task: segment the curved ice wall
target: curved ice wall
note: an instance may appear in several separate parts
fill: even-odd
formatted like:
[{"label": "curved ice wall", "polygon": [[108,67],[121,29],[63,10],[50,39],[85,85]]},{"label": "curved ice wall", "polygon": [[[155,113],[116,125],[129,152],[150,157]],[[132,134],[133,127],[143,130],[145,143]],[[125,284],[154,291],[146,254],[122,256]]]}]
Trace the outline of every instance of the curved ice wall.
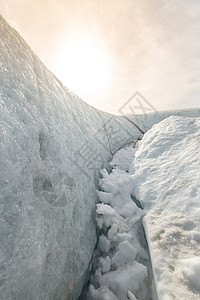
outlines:
[{"label": "curved ice wall", "polygon": [[[106,167],[114,152],[132,140],[137,138],[142,134],[131,122],[122,117],[117,117],[96,110],[68,91],[40,61],[20,36],[6,23],[4,19],[0,17],[0,169],[0,287],[0,300],[23,299],[37,300],[77,299],[87,278],[89,264],[96,241],[95,217],[96,187],[100,169]],[[152,122],[147,127],[158,121],[154,116]],[[163,118],[174,113],[170,113]]]},{"label": "curved ice wall", "polygon": [[0,164],[1,171],[0,176],[0,211],[1,215],[0,236],[0,299],[40,299],[44,300],[77,299],[87,275],[88,267],[96,241],[95,215],[96,189],[95,182],[98,178],[100,169],[106,166],[114,151],[140,135],[139,131],[128,121],[98,111],[88,105],[76,96],[70,93],[40,61],[20,36],[1,18],[0,23]]}]

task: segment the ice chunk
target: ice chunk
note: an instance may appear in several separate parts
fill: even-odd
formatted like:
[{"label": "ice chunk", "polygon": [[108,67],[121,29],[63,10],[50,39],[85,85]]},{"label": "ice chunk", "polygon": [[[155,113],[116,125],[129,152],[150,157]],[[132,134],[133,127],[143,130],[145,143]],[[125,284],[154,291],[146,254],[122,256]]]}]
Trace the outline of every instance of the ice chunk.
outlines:
[{"label": "ice chunk", "polygon": [[90,285],[89,288],[89,293],[88,295],[89,299],[94,300],[118,300],[118,299],[113,293],[107,286],[103,286],[97,289],[95,289],[93,285]]},{"label": "ice chunk", "polygon": [[96,211],[98,215],[102,215],[111,216],[115,215],[115,211],[111,206],[104,204],[97,204],[97,208]]},{"label": "ice chunk", "polygon": [[113,264],[116,268],[117,267],[123,264],[128,263],[129,263],[135,260],[137,253],[137,252],[131,245],[128,241],[124,241],[118,244],[118,250],[112,258],[112,266]]},{"label": "ice chunk", "polygon": [[111,244],[110,240],[105,236],[103,235],[102,234],[99,238],[98,246],[100,250],[101,251],[107,253],[108,253],[109,249],[110,251]]},{"label": "ice chunk", "polygon": [[105,273],[105,274],[101,276],[100,281],[100,285],[103,286],[109,286],[110,288],[114,293],[117,297],[118,300],[122,300],[127,299],[127,295],[128,291],[131,291],[135,296],[136,294],[138,299],[145,299],[145,295],[147,295],[147,286],[148,285],[144,284],[145,280],[147,281],[147,271],[146,267],[139,263],[135,261],[134,262],[134,263],[126,265],[124,265],[116,270],[112,272]]},{"label": "ice chunk", "polygon": [[106,258],[100,257],[100,263],[102,275],[103,274],[107,272],[110,271],[111,265],[111,260],[109,256],[106,256]]},{"label": "ice chunk", "polygon": [[[116,215],[116,214],[115,210],[110,206],[106,204],[97,204],[97,209],[96,211],[98,215],[98,219],[102,219],[102,225],[103,224],[107,227],[111,226],[115,219]],[[101,222],[101,221],[99,222],[97,221],[99,225],[99,229],[100,228],[102,227]]]},{"label": "ice chunk", "polygon": [[132,201],[130,201],[130,202],[124,205],[120,212],[120,215],[126,218],[132,217],[133,215],[137,213],[138,210],[136,204]]},{"label": "ice chunk", "polygon": [[99,198],[102,203],[111,204],[113,199],[113,197],[112,193],[108,193],[101,191],[99,191],[98,194]]}]

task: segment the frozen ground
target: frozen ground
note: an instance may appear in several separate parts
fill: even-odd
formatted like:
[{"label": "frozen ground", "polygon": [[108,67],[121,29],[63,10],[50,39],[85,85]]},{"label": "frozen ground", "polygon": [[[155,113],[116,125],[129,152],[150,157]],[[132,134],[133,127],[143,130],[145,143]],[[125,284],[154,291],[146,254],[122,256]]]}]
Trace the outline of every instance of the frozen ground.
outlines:
[{"label": "frozen ground", "polygon": [[[136,149],[131,145],[117,152],[110,164],[113,168],[110,174],[103,170],[98,193],[101,204],[97,204],[97,224],[101,232],[93,261],[93,274],[90,279],[90,283],[88,295],[88,300],[100,300],[151,299],[151,280],[149,281],[147,269],[148,256],[146,252],[144,238],[142,231],[141,220],[143,220],[150,250],[156,289],[153,293],[153,299],[166,300],[174,299],[179,300],[195,300],[200,299],[200,172],[200,118],[169,117],[155,126],[144,135],[143,139],[137,143]],[[144,211],[137,207],[132,200],[131,193],[142,203]]]}]

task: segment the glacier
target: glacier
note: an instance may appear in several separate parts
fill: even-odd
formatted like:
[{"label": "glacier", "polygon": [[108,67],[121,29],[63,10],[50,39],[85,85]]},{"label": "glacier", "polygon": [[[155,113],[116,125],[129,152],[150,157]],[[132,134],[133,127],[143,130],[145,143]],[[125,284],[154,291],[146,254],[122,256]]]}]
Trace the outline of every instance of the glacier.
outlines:
[{"label": "glacier", "polygon": [[127,119],[123,116],[115,116],[95,109],[87,104],[67,89],[42,63],[22,38],[4,19],[0,17],[0,127],[1,131],[0,140],[0,215],[0,241],[0,294],[2,300],[21,299],[46,299],[50,300],[63,299],[77,299],[89,275],[91,258],[96,241],[95,206],[98,200],[96,193],[100,169],[109,167],[108,163],[116,151],[130,142],[141,137],[141,131],[134,125],[135,121],[146,130],[150,129],[152,125],[171,115],[193,116],[195,114],[200,114],[200,110],[174,111],[137,117],[131,116]]},{"label": "glacier", "polygon": [[95,213],[96,191],[96,182],[99,176],[99,170],[111,159],[112,155],[117,149],[133,139],[140,136],[140,132],[129,122],[120,117],[114,117],[96,110],[68,91],[40,61],[19,35],[1,18],[0,23],[0,60],[1,64],[0,75],[0,125],[1,129],[0,146],[0,157],[1,175],[0,179],[1,193],[1,225],[0,264],[1,280],[0,291],[1,299],[77,299],[87,278],[89,264],[96,241]]},{"label": "glacier", "polygon": [[82,299],[86,300],[119,300],[130,299],[151,300],[152,275],[148,249],[145,238],[142,222],[144,215],[143,211],[133,200],[131,195],[133,187],[133,181],[128,169],[132,163],[136,149],[136,142],[134,142],[116,152],[110,164],[112,168],[110,175],[105,169],[101,171],[102,177],[99,181],[100,190],[98,192],[100,203],[97,204],[97,216],[96,220],[100,233],[98,243],[93,256],[93,266],[90,278],[89,284]]}]

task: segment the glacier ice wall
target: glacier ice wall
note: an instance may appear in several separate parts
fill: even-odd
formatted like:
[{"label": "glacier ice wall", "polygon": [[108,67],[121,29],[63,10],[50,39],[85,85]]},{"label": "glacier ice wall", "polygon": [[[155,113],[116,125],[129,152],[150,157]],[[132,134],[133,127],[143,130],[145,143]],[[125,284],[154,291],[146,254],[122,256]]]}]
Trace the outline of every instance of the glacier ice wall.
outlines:
[{"label": "glacier ice wall", "polygon": [[0,22],[0,166],[0,201],[0,241],[0,299],[15,299],[77,299],[87,275],[88,267],[96,241],[95,216],[96,188],[99,172],[108,162],[116,150],[140,135],[139,131],[129,122],[120,117],[114,117],[96,110],[68,91],[40,61],[20,36],[1,17]]},{"label": "glacier ice wall", "polygon": [[[6,23],[4,19],[0,17],[0,178],[0,295],[2,300],[20,299],[39,299],[46,300],[77,299],[88,274],[88,267],[96,241],[95,217],[96,189],[100,169],[106,167],[114,152],[129,142],[139,137],[141,133],[131,122],[122,117],[113,116],[99,111],[88,105],[64,87],[60,81],[44,66],[20,36]],[[154,123],[158,120],[153,117]]]}]

